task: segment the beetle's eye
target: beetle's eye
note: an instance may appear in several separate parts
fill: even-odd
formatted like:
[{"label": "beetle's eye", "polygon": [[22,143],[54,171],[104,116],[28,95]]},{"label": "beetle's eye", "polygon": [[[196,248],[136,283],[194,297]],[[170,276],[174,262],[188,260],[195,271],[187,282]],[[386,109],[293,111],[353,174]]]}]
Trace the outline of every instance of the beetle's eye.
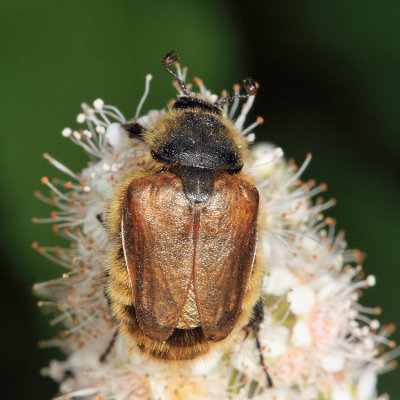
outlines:
[{"label": "beetle's eye", "polygon": [[152,150],[150,150],[151,155],[156,161],[167,164],[170,164],[170,162],[157,154]]},{"label": "beetle's eye", "polygon": [[239,167],[227,170],[228,173],[234,175],[232,174],[236,174],[238,173],[242,170],[243,166],[242,164],[240,167],[239,165]]}]

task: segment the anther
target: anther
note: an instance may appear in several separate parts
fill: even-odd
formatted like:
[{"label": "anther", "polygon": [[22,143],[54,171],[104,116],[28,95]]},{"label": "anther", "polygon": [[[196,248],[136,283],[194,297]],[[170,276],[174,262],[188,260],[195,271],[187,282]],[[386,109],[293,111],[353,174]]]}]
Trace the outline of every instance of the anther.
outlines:
[{"label": "anther", "polygon": [[104,106],[104,101],[102,99],[98,98],[99,99],[96,99],[93,103],[94,108],[98,110],[102,109]]},{"label": "anther", "polygon": [[334,226],[336,224],[336,220],[334,218],[328,217],[324,219],[326,220],[325,221],[328,226]]},{"label": "anther", "polygon": [[369,287],[371,287],[375,286],[376,283],[376,279],[374,275],[369,275],[366,280],[367,283]]},{"label": "anther", "polygon": [[362,264],[366,257],[366,254],[361,251],[358,249],[354,249],[352,253],[353,256],[356,263],[357,262],[358,264]]},{"label": "anther", "polygon": [[309,179],[307,183],[310,188],[311,188],[315,187],[316,183],[317,182],[313,179]]},{"label": "anther", "polygon": [[90,130],[85,129],[84,128],[83,133],[88,139],[92,138],[92,132],[88,131]]},{"label": "anther", "polygon": [[374,314],[377,315],[381,315],[382,311],[381,307],[375,307],[374,310]]},{"label": "anther", "polygon": [[72,133],[72,132],[71,128],[67,128],[69,127],[65,128],[62,131],[62,136],[65,137],[70,137]]},{"label": "anther", "polygon": [[73,134],[73,136],[76,138],[74,139],[81,140],[82,135],[77,131],[74,131]]},{"label": "anther", "polygon": [[376,320],[372,320],[370,323],[370,328],[374,330],[375,330],[379,329],[380,325],[380,322],[379,321],[375,319]]},{"label": "anther", "polygon": [[82,113],[78,114],[76,119],[77,123],[84,123],[86,120],[86,115]]},{"label": "anther", "polygon": [[239,92],[240,90],[240,85],[236,83],[236,84],[233,85],[233,89],[235,92]]},{"label": "anther", "polygon": [[254,133],[251,133],[246,136],[247,142],[252,143],[255,141],[256,137]]},{"label": "anther", "polygon": [[203,81],[199,78],[198,77],[194,77],[193,79],[195,83],[198,87],[201,87],[203,85]]}]

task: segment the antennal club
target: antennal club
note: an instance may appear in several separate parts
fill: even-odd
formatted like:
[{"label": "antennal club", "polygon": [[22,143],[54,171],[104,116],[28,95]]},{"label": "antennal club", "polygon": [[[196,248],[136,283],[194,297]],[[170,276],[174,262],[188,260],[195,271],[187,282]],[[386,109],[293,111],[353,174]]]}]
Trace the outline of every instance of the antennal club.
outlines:
[{"label": "antennal club", "polygon": [[171,70],[170,66],[175,63],[180,59],[178,55],[175,51],[171,51],[165,55],[162,59],[161,62],[164,67],[167,71],[169,73],[177,80],[180,87],[184,93],[185,95],[190,96],[190,91],[183,80],[181,80],[175,72]]},{"label": "antennal club", "polygon": [[247,94],[247,98],[249,96],[252,96],[256,94],[258,90],[258,86],[256,82],[250,77],[244,80],[244,86]]},{"label": "antennal club", "polygon": [[245,99],[256,94],[258,90],[258,84],[250,77],[244,80],[244,87],[246,91],[247,95],[236,95],[224,97],[219,99],[215,104],[219,106],[227,104],[237,98],[240,99]]}]

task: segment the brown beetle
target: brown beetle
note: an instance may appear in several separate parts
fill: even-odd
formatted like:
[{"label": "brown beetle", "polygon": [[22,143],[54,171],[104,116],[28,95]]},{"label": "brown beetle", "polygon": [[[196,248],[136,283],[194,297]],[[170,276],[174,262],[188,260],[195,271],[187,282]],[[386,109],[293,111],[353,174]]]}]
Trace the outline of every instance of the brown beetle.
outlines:
[{"label": "brown beetle", "polygon": [[184,83],[169,67],[178,60],[176,54],[170,51],[162,60],[164,66],[178,81],[183,95],[178,98],[171,109],[160,118],[152,129],[146,130],[134,121],[123,126],[131,137],[135,137],[147,144],[152,160],[146,168],[130,170],[117,187],[110,203],[106,224],[115,247],[109,255],[105,290],[113,320],[119,334],[129,338],[145,354],[154,359],[174,361],[192,360],[208,353],[213,346],[224,344],[243,328],[256,330],[260,320],[259,301],[264,266],[256,258],[259,194],[251,179],[241,172],[246,156],[247,144],[242,135],[222,112],[221,106],[236,97],[247,97],[256,94],[256,83],[250,79],[244,81],[247,95],[222,98],[214,103],[190,92]]}]

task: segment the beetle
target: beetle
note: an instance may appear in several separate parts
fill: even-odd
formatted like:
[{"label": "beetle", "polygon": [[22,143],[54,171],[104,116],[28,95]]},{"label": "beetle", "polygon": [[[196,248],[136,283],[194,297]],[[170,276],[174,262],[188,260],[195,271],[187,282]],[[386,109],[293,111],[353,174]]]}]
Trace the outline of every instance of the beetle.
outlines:
[{"label": "beetle", "polygon": [[169,52],[162,60],[163,66],[178,82],[182,93],[167,112],[163,114],[151,129],[145,129],[135,120],[122,125],[128,135],[147,144],[150,161],[143,167],[135,167],[128,171],[115,189],[109,204],[106,225],[113,247],[108,255],[105,291],[113,321],[118,333],[128,338],[144,354],[159,361],[182,362],[196,359],[209,353],[214,347],[224,345],[243,329],[255,334],[262,364],[263,360],[257,335],[259,324],[263,317],[263,308],[260,297],[264,265],[257,258],[257,242],[259,211],[259,193],[251,178],[241,172],[247,156],[247,142],[240,132],[222,111],[222,106],[236,98],[246,98],[257,93],[257,84],[250,78],[243,83],[247,94],[224,97],[214,102],[190,91],[184,82],[170,67],[178,60],[176,52]]}]

